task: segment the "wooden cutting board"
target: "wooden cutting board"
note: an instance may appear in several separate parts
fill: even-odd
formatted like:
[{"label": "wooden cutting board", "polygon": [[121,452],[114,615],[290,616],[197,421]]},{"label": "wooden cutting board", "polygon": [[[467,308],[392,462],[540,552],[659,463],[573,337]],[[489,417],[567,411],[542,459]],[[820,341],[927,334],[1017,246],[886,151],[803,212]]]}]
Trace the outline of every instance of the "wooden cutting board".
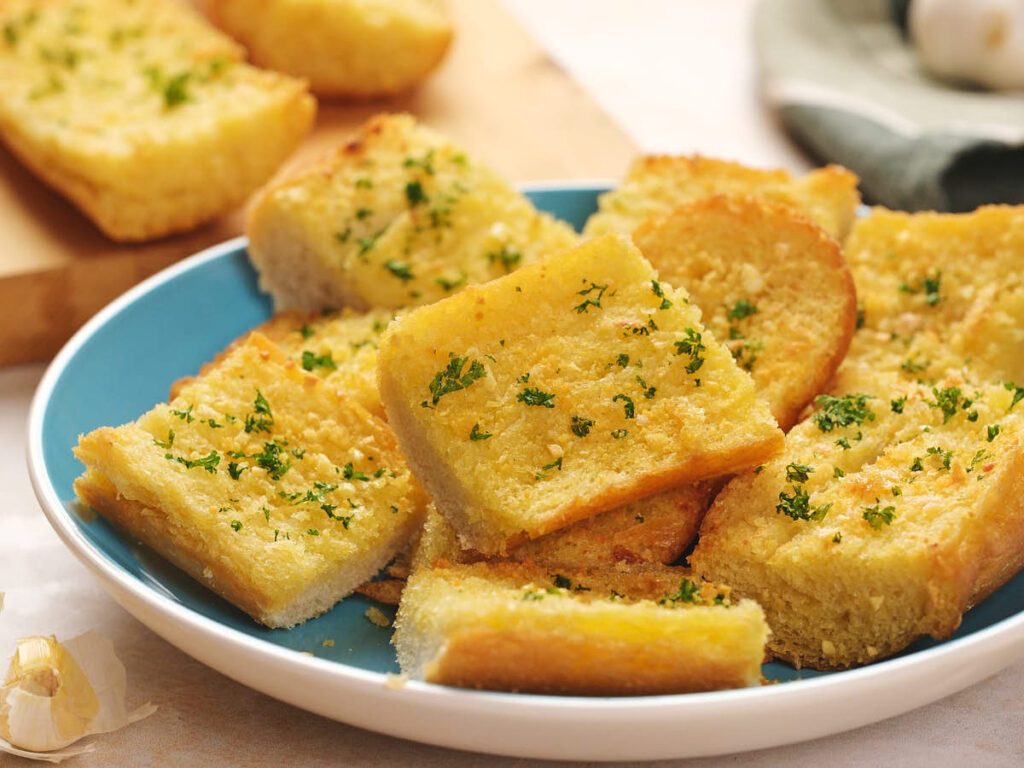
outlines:
[{"label": "wooden cutting board", "polygon": [[[635,149],[622,132],[532,41],[498,0],[447,0],[456,26],[455,42],[444,64],[417,92],[371,102],[320,102],[316,128],[282,170],[298,165],[340,143],[352,129],[379,111],[410,111],[430,125],[444,131],[512,180],[620,177]],[[0,301],[5,317],[0,326],[0,365],[47,359],[96,311],[137,282],[181,258],[243,232],[244,210],[236,211],[193,232],[141,245],[120,245],[105,238],[81,213],[25,170],[8,151],[0,146]]]}]

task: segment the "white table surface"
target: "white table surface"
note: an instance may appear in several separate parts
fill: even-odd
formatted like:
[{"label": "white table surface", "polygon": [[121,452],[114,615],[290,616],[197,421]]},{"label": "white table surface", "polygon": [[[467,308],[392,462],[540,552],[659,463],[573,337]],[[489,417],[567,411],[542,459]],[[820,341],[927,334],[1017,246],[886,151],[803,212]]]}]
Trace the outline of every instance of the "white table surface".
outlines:
[{"label": "white table surface", "polygon": [[[7,593],[6,608],[0,615],[0,664],[20,635],[53,633],[65,638],[93,628],[111,637],[129,673],[129,704],[152,701],[161,707],[154,716],[119,733],[99,738],[97,751],[67,763],[73,766],[379,766],[512,767],[535,762],[456,752],[378,735],[311,715],[249,690],[200,665],[148,631],[115,604],[61,544],[37,506],[26,473],[24,455],[27,409],[43,366],[24,366],[0,370],[0,590]],[[751,0],[625,0],[599,3],[594,0],[504,0],[559,64],[581,83],[644,151],[693,152],[801,171],[809,162],[790,144],[759,101],[749,35]],[[1024,663],[1016,663],[994,677],[956,695],[903,716],[825,739],[748,754],[684,762],[688,766],[780,766],[805,765],[900,766],[1024,766]],[[0,754],[0,766],[29,763]]]}]

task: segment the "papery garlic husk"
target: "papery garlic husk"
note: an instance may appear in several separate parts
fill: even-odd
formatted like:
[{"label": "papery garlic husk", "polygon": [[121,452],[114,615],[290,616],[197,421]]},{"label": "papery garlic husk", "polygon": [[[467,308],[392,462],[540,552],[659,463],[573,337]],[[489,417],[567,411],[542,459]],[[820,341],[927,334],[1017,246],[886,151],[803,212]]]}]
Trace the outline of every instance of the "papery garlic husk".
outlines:
[{"label": "papery garlic husk", "polygon": [[153,713],[157,707],[147,704],[130,713],[125,709],[126,673],[109,640],[96,632],[88,632],[61,645],[54,637],[33,637],[20,640],[4,685],[0,690],[0,751],[54,762],[90,750],[92,744],[61,750],[84,736],[116,730]]},{"label": "papery garlic husk", "polygon": [[65,747],[85,735],[99,711],[99,702],[89,681],[75,660],[54,637],[26,637],[19,641],[4,684],[0,691],[0,737],[21,748],[33,751],[47,751]]}]

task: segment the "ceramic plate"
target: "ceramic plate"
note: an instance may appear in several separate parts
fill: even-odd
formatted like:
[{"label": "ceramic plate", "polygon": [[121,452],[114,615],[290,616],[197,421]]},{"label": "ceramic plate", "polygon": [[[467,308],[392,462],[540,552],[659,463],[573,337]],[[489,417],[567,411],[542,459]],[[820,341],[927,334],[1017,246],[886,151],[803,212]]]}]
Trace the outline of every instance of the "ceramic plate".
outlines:
[{"label": "ceramic plate", "polygon": [[[392,735],[455,748],[534,758],[594,760],[656,759],[737,752],[819,737],[893,716],[962,689],[1024,656],[1024,574],[968,614],[955,637],[945,642],[921,641],[896,658],[863,669],[827,674],[772,663],[764,666],[764,676],[784,684],[742,690],[683,695],[618,698],[578,698],[467,691],[414,682],[401,684],[388,630],[373,625],[363,616],[371,603],[358,595],[345,600],[328,613],[292,630],[267,630],[107,523],[83,512],[75,502],[71,484],[83,468],[70,452],[79,435],[99,426],[126,423],[165,398],[173,380],[192,373],[238,335],[270,317],[271,303],[259,290],[241,237],[188,258],[129,291],[93,318],[57,356],[41,382],[30,411],[29,468],[34,488],[47,517],[65,543],[126,610],[167,640],[200,661],[250,687],[321,715]],[[580,228],[605,184],[532,186],[526,192],[542,208]]]}]

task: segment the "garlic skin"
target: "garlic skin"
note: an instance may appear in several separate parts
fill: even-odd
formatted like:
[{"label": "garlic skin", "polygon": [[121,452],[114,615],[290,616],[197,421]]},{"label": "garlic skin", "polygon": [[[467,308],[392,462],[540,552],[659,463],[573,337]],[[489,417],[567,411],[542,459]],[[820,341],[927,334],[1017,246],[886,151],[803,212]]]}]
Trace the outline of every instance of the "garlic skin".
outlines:
[{"label": "garlic skin", "polygon": [[998,90],[1024,89],[1024,0],[912,0],[908,16],[910,36],[925,69],[942,78],[964,81]]},{"label": "garlic skin", "polygon": [[88,680],[74,659],[54,636],[24,638],[19,641],[4,684],[0,691],[0,737],[24,749],[32,751],[48,751],[64,747],[84,736],[100,708],[98,700]]}]

